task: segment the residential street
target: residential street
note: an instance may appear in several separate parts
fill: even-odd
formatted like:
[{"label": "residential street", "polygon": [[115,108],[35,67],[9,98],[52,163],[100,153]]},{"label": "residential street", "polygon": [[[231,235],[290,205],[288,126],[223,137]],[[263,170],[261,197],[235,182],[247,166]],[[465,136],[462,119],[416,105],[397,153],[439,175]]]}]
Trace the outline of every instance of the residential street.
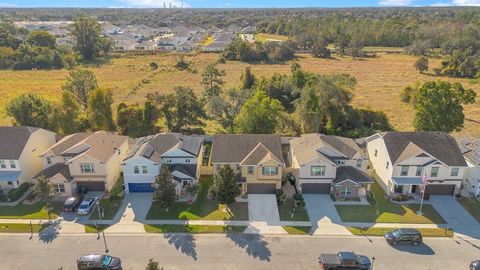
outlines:
[{"label": "residential street", "polygon": [[[144,269],[149,258],[157,260],[164,269],[303,269],[319,269],[317,258],[320,253],[350,250],[376,258],[375,269],[387,269],[391,270],[402,269],[427,269],[458,270],[467,269],[470,261],[480,258],[480,240],[445,239],[427,239],[426,244],[415,247],[409,245],[394,247],[388,246],[382,238],[365,238],[361,237],[339,238],[304,237],[262,237],[255,235],[235,235],[231,236],[205,235],[193,235],[172,234],[168,235],[154,234],[140,235],[107,235],[108,246],[111,255],[118,256],[123,260],[124,269]],[[97,235],[62,235],[39,239],[36,235],[31,241],[27,235],[0,235],[0,252],[2,259],[1,269],[49,269],[76,269],[75,262],[78,256],[85,253],[102,253],[104,249],[102,240],[97,240]]]}]

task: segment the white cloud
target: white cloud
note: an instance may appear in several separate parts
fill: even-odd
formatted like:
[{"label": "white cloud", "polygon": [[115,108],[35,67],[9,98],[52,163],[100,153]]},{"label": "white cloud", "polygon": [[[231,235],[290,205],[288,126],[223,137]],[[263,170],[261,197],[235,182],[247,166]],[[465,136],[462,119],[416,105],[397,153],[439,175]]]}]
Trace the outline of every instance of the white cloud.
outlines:
[{"label": "white cloud", "polygon": [[379,3],[379,5],[388,6],[408,6],[412,5],[413,0],[381,0]]},{"label": "white cloud", "polygon": [[0,2],[0,8],[4,8],[19,7],[15,4]]},{"label": "white cloud", "polygon": [[152,7],[161,8],[165,6],[170,8],[170,4],[173,6],[178,7],[182,7],[182,3],[184,8],[185,7],[189,7],[189,6],[185,1],[179,0],[122,0],[120,1],[132,7],[141,7],[145,8],[146,7]]},{"label": "white cloud", "polygon": [[461,6],[480,6],[480,0],[453,0],[452,2],[454,5]]},{"label": "white cloud", "polygon": [[452,3],[442,2],[437,2],[432,4],[429,6],[438,7],[445,7],[454,5]]}]

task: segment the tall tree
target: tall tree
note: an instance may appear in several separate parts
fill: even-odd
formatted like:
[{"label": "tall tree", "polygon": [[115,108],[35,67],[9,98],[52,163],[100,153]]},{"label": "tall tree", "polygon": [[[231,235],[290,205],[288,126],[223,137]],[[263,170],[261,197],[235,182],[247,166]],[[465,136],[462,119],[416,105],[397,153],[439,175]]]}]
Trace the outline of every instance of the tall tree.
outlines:
[{"label": "tall tree", "polygon": [[229,132],[232,133],[234,132],[234,127],[235,119],[239,113],[250,94],[250,90],[245,88],[237,89],[233,88],[226,91],[225,94],[220,96],[209,99],[206,104],[206,109],[209,115],[215,120],[220,123],[221,126]]},{"label": "tall tree", "polygon": [[162,165],[159,175],[155,179],[153,186],[154,190],[153,196],[153,200],[159,204],[162,208],[166,208],[167,212],[169,208],[177,199],[176,186],[173,181],[174,181],[169,168],[167,165]]},{"label": "tall tree", "polygon": [[428,68],[429,62],[427,57],[421,56],[414,64],[414,68],[418,70],[421,74],[422,73],[428,70]]},{"label": "tall tree", "polygon": [[204,87],[203,97],[206,101],[211,97],[218,96],[222,93],[222,87],[225,83],[223,79],[225,75],[225,70],[219,70],[216,64],[209,63],[205,68],[202,75],[202,80],[201,82]]},{"label": "tall tree", "polygon": [[274,133],[278,124],[279,113],[283,111],[282,105],[278,100],[269,98],[264,91],[257,91],[253,96],[246,101],[240,112],[235,119],[235,125],[237,133],[269,134]]},{"label": "tall tree", "polygon": [[247,67],[245,67],[245,71],[243,72],[242,73],[240,80],[241,80],[241,84],[243,89],[251,89],[254,85],[256,81],[255,75],[251,72],[251,67],[249,66]]},{"label": "tall tree", "polygon": [[78,132],[83,131],[87,128],[86,120],[81,112],[81,107],[75,96],[71,92],[65,91],[62,93],[62,97],[59,106],[56,107],[54,111],[55,120],[54,122],[57,128],[56,128],[59,133],[66,135]]},{"label": "tall tree", "polygon": [[156,127],[156,123],[158,118],[158,114],[156,109],[148,100],[143,107],[136,104],[128,106],[122,102],[118,107],[117,112],[117,126],[119,127],[121,134],[130,136],[131,137],[140,137],[154,134],[158,132],[158,128]]},{"label": "tall tree", "polygon": [[87,108],[89,96],[91,92],[98,88],[96,76],[93,72],[86,69],[78,69],[70,72],[66,82],[61,88],[65,91],[71,92],[82,106],[85,110]]},{"label": "tall tree", "polygon": [[51,123],[52,105],[49,101],[38,95],[30,93],[24,93],[14,97],[7,103],[6,107],[6,111],[7,115],[13,118],[13,124],[23,126],[30,126],[48,129],[52,127]]},{"label": "tall tree", "polygon": [[466,89],[459,83],[453,83],[442,81],[431,81],[423,84],[419,89],[416,98],[416,102],[415,106],[416,112],[413,124],[416,130],[429,131],[440,131],[447,132],[458,131],[463,128],[464,120],[463,105],[467,104],[471,104],[475,102],[476,93],[470,89]]},{"label": "tall tree", "polygon": [[114,42],[111,38],[107,37],[102,37],[100,40],[99,45],[101,53],[105,56],[106,56],[113,50],[114,46]]},{"label": "tall tree", "polygon": [[235,173],[232,168],[228,165],[223,165],[225,166],[220,167],[215,174],[213,179],[213,183],[209,190],[209,193],[211,197],[219,201],[220,204],[224,204],[228,205],[233,203],[236,201],[236,197],[240,195],[240,189],[238,185],[235,180]]},{"label": "tall tree", "polygon": [[102,43],[101,30],[101,26],[96,19],[89,17],[85,15],[80,15],[75,18],[73,23],[70,27],[70,35],[74,37],[75,42],[74,45],[74,49],[82,55],[85,60],[92,60],[100,52]]},{"label": "tall tree", "polygon": [[112,131],[116,130],[115,123],[113,119],[112,107],[113,103],[113,94],[111,90],[97,89],[90,94],[88,102],[88,115],[89,123],[92,129],[97,130],[108,130]]},{"label": "tall tree", "polygon": [[27,38],[27,43],[31,45],[31,46],[35,46],[46,47],[55,48],[56,44],[56,40],[55,36],[46,31],[41,30],[31,31]]},{"label": "tall tree", "polygon": [[51,203],[55,197],[56,195],[54,188],[52,184],[46,176],[41,175],[41,176],[36,179],[34,187],[34,193],[39,200],[45,204],[48,211],[49,219],[50,219],[51,210],[52,208]]}]

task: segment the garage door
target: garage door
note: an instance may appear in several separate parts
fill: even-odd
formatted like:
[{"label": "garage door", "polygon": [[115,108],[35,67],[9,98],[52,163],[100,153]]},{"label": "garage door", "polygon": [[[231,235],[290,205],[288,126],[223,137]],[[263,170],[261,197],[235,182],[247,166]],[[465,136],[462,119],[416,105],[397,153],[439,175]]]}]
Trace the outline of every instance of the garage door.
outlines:
[{"label": "garage door", "polygon": [[450,185],[432,184],[428,184],[426,188],[426,193],[432,195],[453,195],[455,189],[455,185]]},{"label": "garage door", "polygon": [[249,194],[275,194],[276,186],[275,184],[248,184],[247,186],[247,190]]},{"label": "garage door", "polygon": [[330,193],[331,185],[332,184],[326,183],[303,183],[302,186],[302,193],[305,194],[328,194]]},{"label": "garage door", "polygon": [[128,185],[128,189],[130,193],[147,193],[152,192],[154,191],[151,183],[129,183]]},{"label": "garage door", "polygon": [[77,182],[77,188],[85,188],[89,191],[105,191],[105,183],[102,181],[96,181],[98,182],[93,181],[91,182]]}]

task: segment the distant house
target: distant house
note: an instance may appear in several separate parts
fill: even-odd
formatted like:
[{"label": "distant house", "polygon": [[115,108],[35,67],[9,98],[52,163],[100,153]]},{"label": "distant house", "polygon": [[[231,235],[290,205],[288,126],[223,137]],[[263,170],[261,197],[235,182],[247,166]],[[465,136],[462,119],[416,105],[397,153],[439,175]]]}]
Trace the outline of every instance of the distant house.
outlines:
[{"label": "distant house", "polygon": [[182,193],[186,187],[197,182],[200,175],[199,171],[201,164],[203,149],[203,138],[194,136],[188,136],[177,133],[162,133],[158,134],[137,139],[135,144],[122,163],[123,174],[127,193],[138,192],[153,192],[152,185],[159,174],[162,165],[167,165],[170,169],[178,194]]},{"label": "distant house", "polygon": [[219,42],[214,42],[208,45],[203,47],[202,50],[205,52],[223,52],[228,44],[228,43],[223,42],[217,43]]},{"label": "distant house", "polygon": [[196,49],[196,45],[191,42],[187,42],[189,41],[181,43],[177,46],[177,51],[182,52],[190,52],[195,50]]},{"label": "distant house", "polygon": [[158,50],[167,51],[172,51],[176,49],[176,47],[178,44],[174,39],[170,38],[159,38],[157,42],[157,46]]},{"label": "distant house", "polygon": [[367,146],[368,154],[374,170],[380,179],[379,183],[388,194],[421,194],[424,176],[427,182],[425,193],[432,195],[454,195],[459,192],[464,174],[467,168],[467,164],[459,147],[455,139],[446,133],[436,132],[381,132],[367,138]]},{"label": "distant house", "polygon": [[127,136],[120,136],[113,132],[101,131],[93,133],[76,133],[65,137],[54,145],[44,151],[40,156],[43,160],[43,171],[37,174],[36,178],[43,175],[49,178],[52,182],[59,196],[71,196],[78,189],[86,188],[89,191],[109,191],[120,177],[121,169],[120,164],[128,152],[129,146],[129,140]]},{"label": "distant house", "polygon": [[123,29],[108,22],[101,22],[102,32],[105,35],[112,35],[121,34],[123,33]]},{"label": "distant house", "polygon": [[331,194],[337,198],[357,198],[360,196],[365,196],[373,181],[365,172],[368,164],[368,159],[366,153],[359,147],[355,141],[349,138],[319,134],[304,134],[300,137],[290,140],[290,152],[291,164],[296,180],[295,184],[298,191],[304,194]]},{"label": "distant house", "polygon": [[27,182],[31,182],[35,175],[42,170],[42,159],[38,156],[56,142],[56,134],[52,132],[39,128],[18,126],[12,127],[0,127],[0,187],[3,189],[9,189],[16,188],[23,183]]},{"label": "distant house", "polygon": [[465,190],[467,195],[480,196],[480,138],[475,138],[469,137],[467,138],[462,138],[458,140],[458,143],[468,166],[467,170],[463,184],[462,189]]},{"label": "distant house", "polygon": [[241,31],[242,34],[256,34],[257,31],[256,26],[248,26],[244,28]]},{"label": "distant house", "polygon": [[142,41],[144,42],[137,43],[135,46],[135,50],[144,51],[152,51],[156,49],[157,47],[157,43],[153,41]]},{"label": "distant house", "polygon": [[274,194],[276,189],[281,188],[282,171],[285,166],[283,157],[281,140],[280,136],[268,134],[264,135],[254,134],[246,134],[228,135],[215,135],[213,138],[210,162],[213,166],[215,174],[222,166],[230,166],[236,174],[236,180],[241,189],[242,193],[259,194]]},{"label": "distant house", "polygon": [[135,41],[131,40],[117,40],[119,41],[115,41],[113,50],[116,51],[132,51],[136,49],[136,46],[139,44]]}]

